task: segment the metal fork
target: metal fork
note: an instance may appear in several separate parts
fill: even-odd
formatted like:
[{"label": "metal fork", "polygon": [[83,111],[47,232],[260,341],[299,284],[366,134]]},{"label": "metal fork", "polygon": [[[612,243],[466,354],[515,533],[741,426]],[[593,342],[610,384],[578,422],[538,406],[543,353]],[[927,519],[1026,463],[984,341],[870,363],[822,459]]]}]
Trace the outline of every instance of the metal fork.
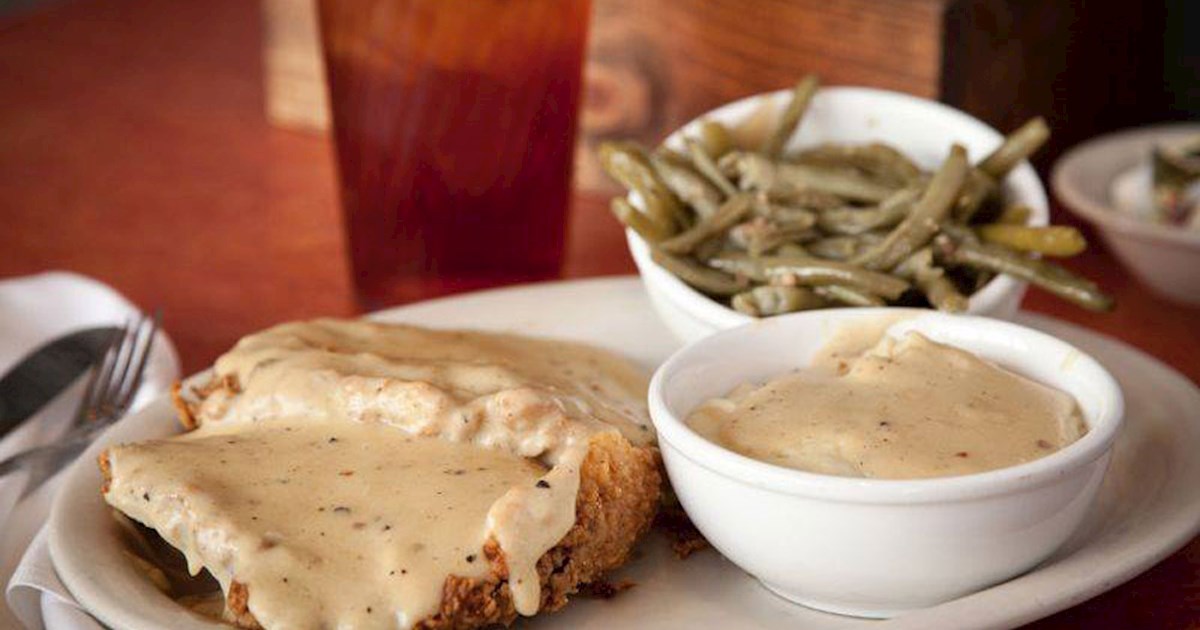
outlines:
[{"label": "metal fork", "polygon": [[126,323],[122,330],[114,334],[101,360],[91,371],[85,392],[68,431],[55,443],[30,449],[16,454],[0,462],[0,477],[22,469],[29,471],[23,495],[27,495],[81,454],[102,431],[126,413],[140,385],[159,325],[160,315],[156,312],[152,317],[142,314]]}]

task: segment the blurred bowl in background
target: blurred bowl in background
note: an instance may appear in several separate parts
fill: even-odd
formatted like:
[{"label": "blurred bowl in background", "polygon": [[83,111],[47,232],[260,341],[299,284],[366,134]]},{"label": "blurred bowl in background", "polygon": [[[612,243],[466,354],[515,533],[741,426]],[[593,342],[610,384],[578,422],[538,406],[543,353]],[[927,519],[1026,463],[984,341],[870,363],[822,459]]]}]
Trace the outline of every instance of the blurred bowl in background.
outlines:
[{"label": "blurred bowl in background", "polygon": [[[940,103],[900,93],[864,87],[830,87],[819,90],[787,149],[832,142],[858,144],[881,142],[894,145],[926,169],[936,169],[955,142],[964,145],[972,161],[977,161],[1003,142],[1003,134],[970,115]],[[755,319],[716,302],[683,282],[651,260],[649,247],[633,230],[627,230],[628,245],[655,309],[674,334],[685,343]],[[738,146],[756,146],[769,133],[777,117],[790,98],[789,89],[747,97],[708,112],[671,134],[663,143],[670,148],[684,150],[683,136],[695,134],[702,120],[719,121],[731,129]],[[1007,319],[1015,314],[1028,285],[1024,282],[1001,274],[970,297],[967,313]],[[1046,192],[1034,169],[1025,161],[1002,183],[1003,192],[1010,201],[1027,205],[1032,209],[1031,225],[1047,225],[1049,216]]]},{"label": "blurred bowl in background", "polygon": [[1068,151],[1053,167],[1051,182],[1054,193],[1069,210],[1093,225],[1116,256],[1136,277],[1154,291],[1168,298],[1189,304],[1200,305],[1200,231],[1155,222],[1144,209],[1152,205],[1150,165],[1153,146],[1177,142],[1200,135],[1200,124],[1191,123],[1147,127],[1110,134],[1086,142]]}]

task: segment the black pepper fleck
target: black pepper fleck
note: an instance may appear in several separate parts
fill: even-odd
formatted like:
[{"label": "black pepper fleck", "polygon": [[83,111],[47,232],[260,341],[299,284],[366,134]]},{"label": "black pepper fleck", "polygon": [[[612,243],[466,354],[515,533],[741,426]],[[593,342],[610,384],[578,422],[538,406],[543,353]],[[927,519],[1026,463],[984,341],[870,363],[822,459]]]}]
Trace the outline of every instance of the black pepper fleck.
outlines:
[{"label": "black pepper fleck", "polygon": [[150,497],[148,493],[144,492],[142,496],[142,497],[145,501],[149,501],[150,499]]},{"label": "black pepper fleck", "polygon": [[546,480],[542,479],[537,481],[536,485],[537,487],[547,489],[551,487],[549,483]]},{"label": "black pepper fleck", "polygon": [[476,557],[474,554],[470,554],[466,556],[466,560],[467,562],[472,563],[475,561]]}]

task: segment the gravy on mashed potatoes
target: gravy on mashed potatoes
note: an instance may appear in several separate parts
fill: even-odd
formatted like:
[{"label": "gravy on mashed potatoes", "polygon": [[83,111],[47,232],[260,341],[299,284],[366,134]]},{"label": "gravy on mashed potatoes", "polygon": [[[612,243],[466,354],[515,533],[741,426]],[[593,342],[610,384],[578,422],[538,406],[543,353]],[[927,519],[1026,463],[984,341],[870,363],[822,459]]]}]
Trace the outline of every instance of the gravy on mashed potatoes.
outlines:
[{"label": "gravy on mashed potatoes", "polygon": [[842,476],[891,479],[910,479],[970,474],[1024,463],[1052,453],[1079,439],[1087,430],[1075,400],[1069,395],[995,365],[964,350],[932,341],[913,331],[900,339],[885,337],[863,353],[825,351],[811,367],[784,374],[762,385],[741,385],[725,397],[709,400],[690,414],[686,423],[707,439],[736,452],[761,461],[810,472]]}]

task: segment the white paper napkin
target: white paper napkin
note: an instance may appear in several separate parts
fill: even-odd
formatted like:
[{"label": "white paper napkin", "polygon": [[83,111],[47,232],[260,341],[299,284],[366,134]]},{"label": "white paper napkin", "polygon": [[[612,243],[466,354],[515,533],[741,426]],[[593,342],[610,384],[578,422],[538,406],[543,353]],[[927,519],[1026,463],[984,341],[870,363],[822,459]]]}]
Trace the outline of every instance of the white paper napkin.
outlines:
[{"label": "white paper napkin", "polygon": [[[0,584],[7,584],[5,605],[0,605],[0,628],[24,626],[32,630],[98,630],[102,627],[81,609],[55,574],[48,550],[44,528],[52,500],[61,480],[54,478],[17,503],[22,485],[10,478],[0,478]],[[111,287],[86,277],[70,273],[54,272],[0,281],[0,374],[47,340],[77,329],[102,325],[121,325],[137,309]],[[0,458],[32,446],[50,442],[65,430],[85,387],[82,378],[44,408],[25,425],[0,440]],[[149,360],[142,385],[132,405],[135,410],[165,393],[180,374],[179,362],[171,341],[160,331]]]}]

